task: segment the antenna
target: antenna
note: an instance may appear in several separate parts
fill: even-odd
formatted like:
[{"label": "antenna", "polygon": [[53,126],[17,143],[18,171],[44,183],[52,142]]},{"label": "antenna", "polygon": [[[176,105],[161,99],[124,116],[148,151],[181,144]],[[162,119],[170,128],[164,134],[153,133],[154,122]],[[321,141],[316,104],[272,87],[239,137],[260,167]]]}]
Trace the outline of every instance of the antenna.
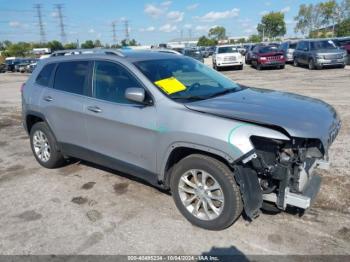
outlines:
[{"label": "antenna", "polygon": [[60,33],[62,43],[65,43],[66,41],[65,24],[64,26],[63,20],[63,16],[62,12],[63,6],[62,4],[56,4],[55,6],[57,9],[58,17],[59,21]]},{"label": "antenna", "polygon": [[42,10],[42,6],[41,4],[38,4],[34,5],[34,7],[36,10],[36,16],[38,19],[38,24],[40,35],[40,41],[41,43],[45,43],[46,41],[46,34],[44,29],[44,25],[43,22],[41,8]]}]

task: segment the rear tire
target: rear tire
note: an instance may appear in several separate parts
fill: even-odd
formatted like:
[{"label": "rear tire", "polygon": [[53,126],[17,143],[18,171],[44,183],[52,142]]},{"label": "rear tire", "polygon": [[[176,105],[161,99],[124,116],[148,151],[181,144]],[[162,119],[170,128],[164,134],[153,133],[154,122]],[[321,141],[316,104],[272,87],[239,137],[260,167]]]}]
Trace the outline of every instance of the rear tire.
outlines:
[{"label": "rear tire", "polygon": [[170,183],[171,190],[175,204],[184,217],[195,226],[210,230],[221,230],[226,228],[233,224],[236,219],[240,216],[243,210],[243,205],[240,190],[235,180],[232,172],[225,164],[214,158],[199,154],[194,154],[186,157],[176,164],[171,174]]},{"label": "rear tire", "polygon": [[47,168],[51,169],[61,167],[66,162],[63,156],[59,151],[57,143],[53,135],[48,126],[45,122],[38,122],[31,128],[30,133],[30,142],[32,151],[35,157],[39,164]]}]

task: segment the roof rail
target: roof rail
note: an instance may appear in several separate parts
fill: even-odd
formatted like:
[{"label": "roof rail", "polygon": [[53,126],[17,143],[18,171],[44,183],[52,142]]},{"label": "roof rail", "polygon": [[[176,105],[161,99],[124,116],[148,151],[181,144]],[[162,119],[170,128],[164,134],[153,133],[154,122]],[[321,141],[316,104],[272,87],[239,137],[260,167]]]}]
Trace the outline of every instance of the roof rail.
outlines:
[{"label": "roof rail", "polygon": [[125,57],[125,56],[120,50],[116,49],[110,49],[98,48],[95,48],[91,49],[73,49],[61,50],[53,52],[50,56],[50,57],[65,56],[72,55],[91,54],[97,54],[116,55],[121,57]]}]

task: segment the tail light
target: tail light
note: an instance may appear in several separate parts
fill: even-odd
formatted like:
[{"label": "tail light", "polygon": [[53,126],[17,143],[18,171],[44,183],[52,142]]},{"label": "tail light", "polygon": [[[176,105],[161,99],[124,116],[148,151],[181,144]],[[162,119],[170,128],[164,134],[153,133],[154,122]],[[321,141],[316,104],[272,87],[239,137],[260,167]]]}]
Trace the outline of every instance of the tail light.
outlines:
[{"label": "tail light", "polygon": [[25,87],[25,83],[22,83],[20,90],[22,94]]}]

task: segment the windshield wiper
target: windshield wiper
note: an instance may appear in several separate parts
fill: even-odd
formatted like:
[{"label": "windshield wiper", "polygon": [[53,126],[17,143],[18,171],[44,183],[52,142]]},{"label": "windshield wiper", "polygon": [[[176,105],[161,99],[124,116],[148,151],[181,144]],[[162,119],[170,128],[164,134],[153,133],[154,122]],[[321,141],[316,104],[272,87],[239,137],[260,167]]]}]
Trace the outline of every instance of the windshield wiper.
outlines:
[{"label": "windshield wiper", "polygon": [[175,96],[174,97],[170,97],[171,99],[178,100],[182,100],[180,99],[187,100],[203,100],[207,99],[207,97],[197,96]]},{"label": "windshield wiper", "polygon": [[235,88],[229,88],[231,89],[227,89],[223,91],[215,93],[211,95],[207,96],[207,98],[211,98],[224,95],[235,91],[238,89]]}]

